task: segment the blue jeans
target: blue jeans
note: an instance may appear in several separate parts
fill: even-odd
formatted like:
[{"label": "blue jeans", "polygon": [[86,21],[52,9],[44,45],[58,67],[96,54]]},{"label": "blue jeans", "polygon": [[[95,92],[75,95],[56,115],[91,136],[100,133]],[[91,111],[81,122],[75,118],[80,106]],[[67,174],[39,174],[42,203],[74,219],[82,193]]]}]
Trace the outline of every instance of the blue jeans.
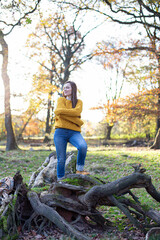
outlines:
[{"label": "blue jeans", "polygon": [[63,177],[64,177],[65,173],[66,152],[68,142],[70,143],[78,149],[77,161],[76,168],[79,171],[83,171],[84,167],[87,150],[87,146],[86,142],[82,136],[80,132],[68,129],[61,128],[57,128],[55,131],[54,138],[54,143],[56,148],[57,158],[57,178],[59,179]]}]

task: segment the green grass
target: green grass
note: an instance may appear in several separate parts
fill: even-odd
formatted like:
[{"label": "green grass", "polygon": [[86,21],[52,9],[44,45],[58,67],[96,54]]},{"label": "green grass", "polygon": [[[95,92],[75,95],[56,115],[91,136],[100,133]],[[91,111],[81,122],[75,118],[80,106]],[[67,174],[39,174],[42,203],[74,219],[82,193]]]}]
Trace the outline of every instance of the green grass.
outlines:
[{"label": "green grass", "polygon": [[34,172],[38,167],[42,165],[46,158],[49,154],[51,152],[47,151],[33,151],[19,150],[15,150],[17,151],[1,152],[0,153],[0,164],[1,168],[0,175],[0,179],[4,177],[10,176],[14,176],[14,174],[19,170],[24,180],[24,182],[28,182],[31,176],[32,172]]},{"label": "green grass", "polygon": [[[151,150],[143,148],[138,149],[138,148],[129,149],[125,148],[89,148],[87,154],[85,166],[85,170],[89,171],[94,175],[106,181],[106,182],[110,182],[122,177],[126,176],[130,174],[134,171],[132,165],[138,164],[142,164],[143,167],[146,168],[146,173],[152,177],[152,181],[155,186],[159,191],[160,187],[159,185],[160,177],[160,150]],[[19,170],[25,182],[28,182],[32,174],[38,167],[42,165],[46,158],[52,151],[44,150],[37,150],[33,151],[25,150],[17,150],[15,151],[7,151],[9,152],[0,151],[0,164],[1,168],[0,175],[0,179],[7,176],[13,176]],[[76,150],[75,148],[68,147],[68,151]]]},{"label": "green grass", "polygon": [[[86,162],[86,167],[91,173],[100,178],[101,178],[107,182],[111,182],[115,180],[133,173],[134,169],[132,166],[133,165],[141,164],[146,170],[146,174],[150,175],[152,178],[152,182],[158,191],[160,188],[160,184],[159,186],[160,178],[160,150],[151,150],[143,148],[137,149],[139,148],[134,148],[129,150],[126,148],[105,148],[107,149],[96,150],[92,149],[92,150],[88,152]],[[154,207],[158,207],[159,209],[159,204],[152,198],[146,193],[145,189],[134,189],[133,192],[139,197],[143,204],[148,204]]]},{"label": "green grass", "polygon": [[[85,169],[89,171],[94,175],[106,181],[106,182],[110,182],[122,177],[126,176],[130,174],[134,171],[132,165],[137,164],[142,164],[143,167],[146,168],[146,173],[152,177],[152,182],[159,191],[160,187],[159,185],[160,179],[160,150],[150,150],[146,148],[134,148],[130,149],[124,148],[89,148],[86,159]],[[33,151],[25,150],[18,150],[16,151],[10,151],[8,152],[0,151],[0,164],[1,168],[0,175],[0,179],[7,176],[13,176],[19,170],[25,182],[29,182],[31,175],[38,167],[42,165],[46,158],[51,152],[46,150],[37,150]],[[140,193],[141,199],[145,202],[146,195],[145,191],[140,189],[134,191]],[[73,148],[69,147],[67,151],[76,150]],[[147,202],[150,201],[147,197]],[[153,201],[151,198],[151,202]]]},{"label": "green grass", "polygon": [[[138,164],[142,164],[143,167],[146,168],[146,173],[152,177],[152,181],[157,190],[160,190],[160,150],[151,150],[148,148],[125,148],[107,147],[91,148],[89,147],[86,159],[85,170],[87,170],[96,177],[100,178],[106,182],[110,182],[133,173],[134,169],[133,169],[132,165]],[[34,151],[24,150],[10,151],[8,152],[0,151],[0,164],[1,168],[0,175],[0,179],[9,176],[13,176],[19,170],[24,180],[24,182],[28,183],[32,173],[40,167],[47,157],[52,151],[42,150],[39,149]],[[104,207],[106,206],[100,208],[100,210],[107,219],[109,219],[118,226],[119,231],[123,231],[126,222],[131,230],[134,227],[128,221],[125,216],[121,213],[119,209],[111,207]],[[160,211],[160,208],[158,203],[148,195],[145,189],[134,189],[132,192],[138,196],[141,203],[148,206]],[[68,151],[75,150],[75,148],[68,147]]]}]

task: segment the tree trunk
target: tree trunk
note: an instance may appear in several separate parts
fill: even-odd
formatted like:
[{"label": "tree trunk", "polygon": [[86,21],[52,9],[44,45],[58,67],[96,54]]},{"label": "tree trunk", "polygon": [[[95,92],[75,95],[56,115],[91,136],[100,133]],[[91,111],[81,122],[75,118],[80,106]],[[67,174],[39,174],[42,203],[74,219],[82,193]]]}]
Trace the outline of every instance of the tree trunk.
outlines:
[{"label": "tree trunk", "polygon": [[51,101],[49,97],[48,102],[48,103],[47,107],[48,105],[47,110],[46,127],[45,134],[44,143],[46,143],[50,141],[50,140],[48,136],[49,134],[50,136],[51,130],[50,120],[51,110]]},{"label": "tree trunk", "polygon": [[[48,100],[47,111],[46,126],[45,134],[44,143],[48,143],[50,140],[48,136],[50,135],[52,128],[52,121],[53,121],[51,116],[51,112],[53,109],[51,100],[52,98],[53,93],[51,90],[48,95]],[[50,82],[51,86],[53,82],[53,73],[54,72],[50,71]],[[54,68],[53,62],[52,64],[52,68]]]},{"label": "tree trunk", "polygon": [[107,131],[106,140],[110,140],[111,138],[111,131],[113,127],[113,124],[112,126],[108,125],[107,127]]},{"label": "tree trunk", "polygon": [[10,80],[7,72],[8,62],[8,46],[4,38],[3,32],[1,30],[0,33],[0,43],[2,47],[2,49],[1,53],[3,57],[2,68],[2,77],[4,85],[5,93],[5,125],[7,132],[7,138],[6,149],[7,151],[12,150],[14,150],[18,148],[15,137],[12,125],[12,120],[10,104]]},{"label": "tree trunk", "polygon": [[71,58],[72,54],[71,51],[68,51],[68,56],[67,54],[68,59],[67,57],[66,61],[64,61],[64,65],[65,69],[64,70],[64,74],[63,83],[67,82],[69,79],[70,74],[70,70],[69,70]]},{"label": "tree trunk", "polygon": [[160,127],[157,133],[153,144],[150,148],[153,149],[160,149]]},{"label": "tree trunk", "polygon": [[26,128],[28,124],[32,118],[34,114],[33,112],[29,117],[20,131],[18,136],[18,140],[23,140],[23,136],[22,135]]},{"label": "tree trunk", "polygon": [[[157,131],[158,133],[158,129],[160,128],[160,92],[158,95],[158,111],[157,126]],[[160,90],[160,53],[157,53],[158,67],[158,72],[157,76],[158,80],[158,87]]]},{"label": "tree trunk", "polygon": [[[157,132],[153,145],[152,144],[151,149],[160,149],[160,92],[158,95],[158,109],[157,124],[157,129],[156,133]],[[160,90],[160,54],[158,53],[157,52],[158,67],[158,74],[157,76],[158,80],[158,87]]]}]

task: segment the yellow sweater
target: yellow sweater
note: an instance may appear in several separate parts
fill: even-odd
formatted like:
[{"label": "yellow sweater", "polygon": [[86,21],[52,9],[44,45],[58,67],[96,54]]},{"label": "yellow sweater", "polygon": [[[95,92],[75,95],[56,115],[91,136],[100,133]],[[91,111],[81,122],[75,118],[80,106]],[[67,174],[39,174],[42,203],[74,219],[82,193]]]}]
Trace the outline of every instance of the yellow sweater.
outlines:
[{"label": "yellow sweater", "polygon": [[72,102],[64,97],[59,97],[61,98],[58,98],[57,106],[55,110],[55,128],[63,128],[70,129],[76,131],[81,131],[81,126],[83,125],[83,121],[81,119],[82,105],[83,105],[81,100],[78,100],[78,101],[75,108],[72,108]]}]

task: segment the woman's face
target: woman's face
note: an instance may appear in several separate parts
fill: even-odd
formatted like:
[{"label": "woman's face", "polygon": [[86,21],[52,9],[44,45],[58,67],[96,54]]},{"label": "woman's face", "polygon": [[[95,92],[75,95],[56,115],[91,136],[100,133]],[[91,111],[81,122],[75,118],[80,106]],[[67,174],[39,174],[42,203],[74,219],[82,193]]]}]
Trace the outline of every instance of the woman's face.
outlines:
[{"label": "woman's face", "polygon": [[72,88],[70,83],[66,83],[63,88],[63,92],[65,97],[70,97],[72,94]]}]

